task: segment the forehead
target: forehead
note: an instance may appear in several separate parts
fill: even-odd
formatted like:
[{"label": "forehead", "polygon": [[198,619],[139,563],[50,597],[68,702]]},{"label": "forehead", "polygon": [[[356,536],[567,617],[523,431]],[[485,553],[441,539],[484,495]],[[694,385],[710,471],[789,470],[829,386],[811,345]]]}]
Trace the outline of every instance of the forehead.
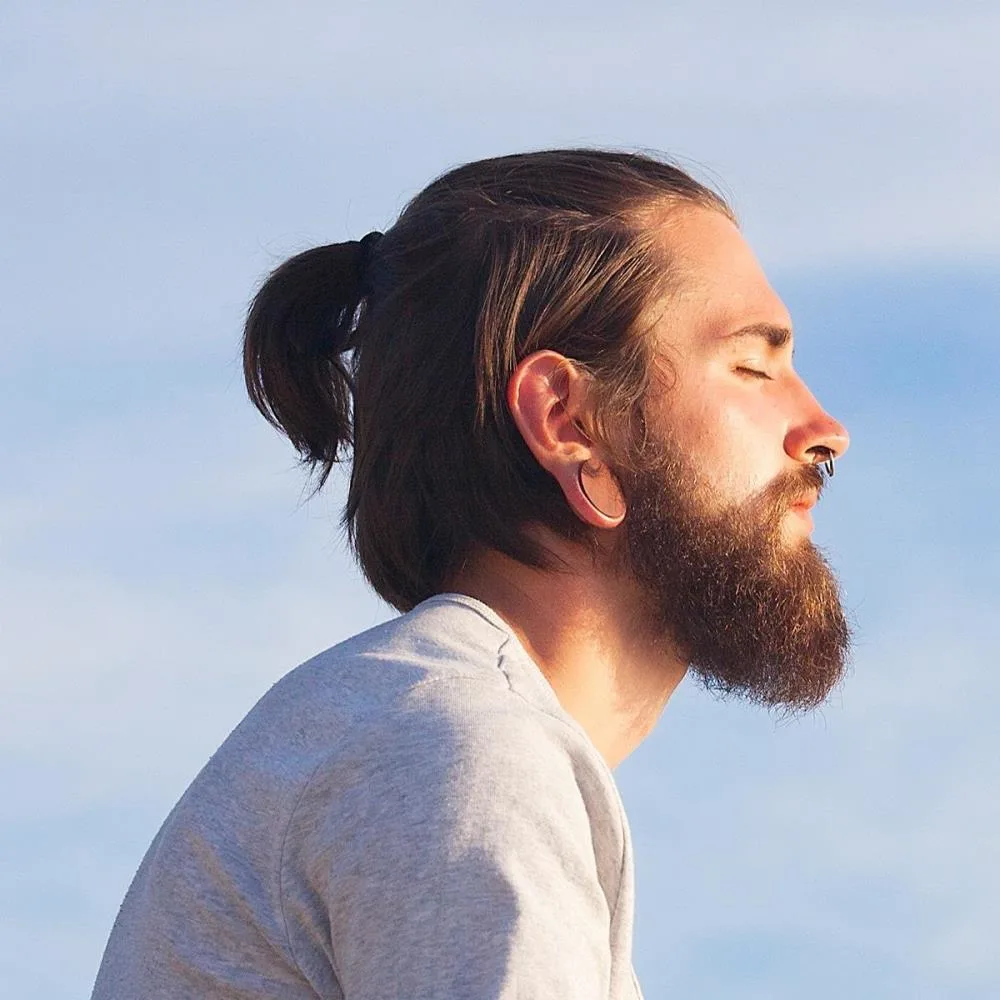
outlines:
[{"label": "forehead", "polygon": [[662,317],[658,324],[676,347],[718,340],[737,329],[758,324],[791,328],[791,321],[787,308],[769,283],[755,255],[735,224],[718,211],[700,208],[686,208],[672,212],[659,226],[673,274],[671,290],[662,304]]}]

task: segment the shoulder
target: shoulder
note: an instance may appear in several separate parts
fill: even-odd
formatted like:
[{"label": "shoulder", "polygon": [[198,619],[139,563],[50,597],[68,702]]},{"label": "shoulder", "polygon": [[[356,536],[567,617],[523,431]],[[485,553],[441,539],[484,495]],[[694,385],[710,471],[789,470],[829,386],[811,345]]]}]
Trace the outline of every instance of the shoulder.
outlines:
[{"label": "shoulder", "polygon": [[[376,788],[382,800],[413,808],[460,809],[481,799],[497,802],[504,793],[521,797],[531,788],[548,802],[562,800],[584,807],[589,800],[603,799],[606,811],[617,812],[620,806],[609,769],[579,725],[565,712],[547,681],[502,621],[488,607],[460,595],[440,595],[404,616],[327,651],[286,677],[285,692],[274,691],[275,702],[287,701],[312,743],[312,773],[298,812],[308,814],[312,807],[358,795],[357,810],[369,809]],[[410,801],[410,789],[423,788],[422,805]],[[341,809],[338,817],[353,815]]]},{"label": "shoulder", "polygon": [[602,906],[614,907],[626,849],[627,827],[611,773],[583,732],[567,719],[526,698],[509,684],[483,684],[476,677],[463,676],[426,680],[382,712],[357,721],[350,736],[314,772],[297,805],[288,828],[283,866],[290,882],[302,876],[320,878],[326,898],[337,898],[333,887],[360,875],[377,881],[384,876],[425,885],[438,884],[444,871],[462,869],[462,857],[495,872],[512,866],[529,873],[536,884],[556,892],[567,881],[601,888]]},{"label": "shoulder", "polygon": [[386,709],[426,682],[468,678],[486,686],[506,686],[506,681],[498,668],[511,633],[489,609],[459,595],[442,595],[425,602],[406,614],[392,619],[356,635],[312,657],[279,680],[261,700],[256,709],[279,709],[284,702],[299,702],[298,709],[308,715],[327,710],[338,716],[363,716]]},{"label": "shoulder", "polygon": [[572,721],[530,700],[503,679],[459,675],[430,677],[356,717],[315,768],[299,810],[308,813],[337,801],[336,820],[362,819],[373,810],[384,815],[390,807],[412,823],[420,812],[428,818],[454,816],[464,811],[496,808],[506,799],[517,798],[521,815],[561,805],[563,814],[584,808],[588,798],[605,797],[610,807],[614,794],[612,777],[587,737]]},{"label": "shoulder", "polygon": [[[597,786],[612,793],[615,787],[608,768],[580,726],[563,709],[550,685],[505,624],[489,608],[461,595],[443,595],[424,603],[411,613],[333,649],[305,667],[326,674],[328,697],[344,724],[335,743],[328,743],[328,760],[317,770],[316,780],[348,780],[363,774],[366,785],[385,788],[439,784],[455,798],[478,787],[522,788],[527,781],[533,788],[578,795]],[[328,700],[312,690],[309,699],[317,706]]]},{"label": "shoulder", "polygon": [[332,946],[345,994],[378,986],[386,995],[466,996],[503,993],[500,984],[538,983],[539,996],[607,995],[610,927],[620,899],[626,860],[622,820],[614,792],[601,782],[601,764],[580,733],[506,686],[485,685],[469,676],[425,681],[385,712],[364,720],[337,752],[317,768],[296,809],[285,838],[280,883],[290,943],[302,962]]},{"label": "shoulder", "polygon": [[[508,976],[510,968],[548,968],[557,982],[603,980],[611,918],[618,908],[627,864],[627,827],[610,771],[581,728],[561,708],[550,687],[506,629],[487,618],[481,627],[467,605],[460,613],[446,607],[449,629],[428,628],[429,621],[404,621],[402,630],[355,647],[349,661],[394,675],[403,663],[408,677],[356,702],[349,725],[328,745],[300,794],[283,840],[280,884],[294,949],[299,956],[313,954],[332,934],[344,983],[371,982],[371,976],[408,977],[420,966],[419,956],[436,955],[436,967],[469,969],[478,966]],[[555,955],[564,956],[567,969],[555,970]],[[559,988],[550,995],[571,995]]]}]

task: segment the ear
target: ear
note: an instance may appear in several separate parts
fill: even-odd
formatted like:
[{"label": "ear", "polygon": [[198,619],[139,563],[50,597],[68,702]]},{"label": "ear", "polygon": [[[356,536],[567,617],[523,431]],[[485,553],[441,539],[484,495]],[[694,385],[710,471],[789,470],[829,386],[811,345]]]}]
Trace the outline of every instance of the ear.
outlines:
[{"label": "ear", "polygon": [[507,403],[512,417],[526,444],[539,464],[557,480],[573,512],[586,524],[605,529],[617,527],[624,519],[626,508],[619,487],[594,443],[581,428],[588,405],[588,380],[568,359],[554,351],[544,350],[529,355],[517,366],[507,386]]}]

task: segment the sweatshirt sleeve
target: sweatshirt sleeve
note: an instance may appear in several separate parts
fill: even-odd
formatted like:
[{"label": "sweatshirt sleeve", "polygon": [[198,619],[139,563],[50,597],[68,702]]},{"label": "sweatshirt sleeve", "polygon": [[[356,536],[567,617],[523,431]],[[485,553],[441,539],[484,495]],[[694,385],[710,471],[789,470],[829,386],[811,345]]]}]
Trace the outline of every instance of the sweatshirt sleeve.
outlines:
[{"label": "sweatshirt sleeve", "polygon": [[[292,953],[322,994],[356,1000],[503,1000],[608,998],[610,976],[610,921],[614,903],[600,874],[620,868],[620,858],[595,857],[595,845],[606,853],[619,838],[593,828],[594,819],[614,825],[613,809],[595,793],[593,748],[564,722],[518,704],[517,695],[508,695],[508,704],[483,709],[467,705],[458,713],[422,711],[386,719],[349,753],[338,755],[336,767],[317,771],[301,799],[289,827],[282,867],[282,905]],[[337,985],[327,994],[319,969],[331,969]]]}]

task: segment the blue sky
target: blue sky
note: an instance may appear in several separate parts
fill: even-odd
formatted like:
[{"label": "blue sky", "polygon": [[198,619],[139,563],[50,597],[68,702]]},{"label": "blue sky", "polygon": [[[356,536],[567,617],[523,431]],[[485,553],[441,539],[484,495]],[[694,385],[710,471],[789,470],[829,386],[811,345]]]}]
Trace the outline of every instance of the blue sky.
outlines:
[{"label": "blue sky", "polygon": [[0,977],[18,997],[86,996],[120,898],[159,822],[210,753],[273,680],[309,655],[390,614],[363,585],[335,529],[342,483],[308,504],[290,451],[244,402],[237,353],[242,314],[262,274],[291,252],[389,224],[407,198],[447,166],[485,155],[553,145],[603,144],[664,150],[723,186],[796,322],[798,365],[826,405],[850,427],[854,442],[817,514],[817,537],[840,571],[859,640],[851,677],[819,714],[787,722],[682,685],[653,735],[618,771],[636,842],[638,889],[636,964],[648,998],[990,998],[1000,995],[999,739],[994,707],[1000,697],[1000,558],[993,449],[1000,432],[1000,138],[995,54],[1000,8],[988,3],[521,4],[93,3],[8,4],[0,49],[0,139],[6,191],[0,263],[0,412],[4,459],[0,485],[0,916]]}]

